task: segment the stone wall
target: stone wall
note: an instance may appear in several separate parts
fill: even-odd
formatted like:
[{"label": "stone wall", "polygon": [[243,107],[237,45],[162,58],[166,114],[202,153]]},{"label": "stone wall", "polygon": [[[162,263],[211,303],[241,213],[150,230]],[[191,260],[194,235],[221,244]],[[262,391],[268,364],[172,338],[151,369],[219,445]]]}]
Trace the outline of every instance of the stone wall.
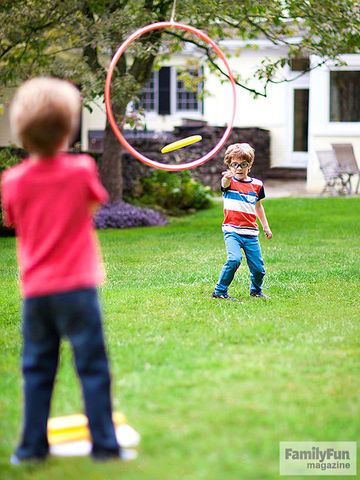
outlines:
[{"label": "stone wall", "polygon": [[[156,133],[150,132],[126,133],[126,137],[131,145],[148,158],[164,163],[186,163],[199,158],[214,148],[216,144],[224,133],[225,127],[210,126],[203,122],[195,121],[175,128],[173,132]],[[225,168],[223,161],[226,147],[233,143],[248,143],[255,148],[256,157],[250,174],[261,179],[268,178],[270,169],[270,136],[269,131],[255,127],[233,129],[225,147],[214,157],[203,165],[190,170],[191,176],[214,190],[219,190],[221,173]],[[140,180],[142,176],[148,176],[153,169],[135,159],[124,150],[123,175],[124,196],[128,197],[141,192]],[[161,148],[167,144],[191,135],[202,135],[202,140],[196,144],[165,154],[161,154]],[[25,152],[21,149],[13,149],[13,153],[21,157],[25,157]],[[101,161],[101,151],[88,153],[94,156],[97,162]]]},{"label": "stone wall", "polygon": [[[215,127],[203,125],[186,125],[176,128],[173,133],[165,133],[157,134],[143,133],[127,135],[128,140],[139,152],[152,159],[164,163],[186,163],[196,159],[210,151],[216,144],[224,133],[224,127]],[[233,143],[248,143],[255,149],[256,155],[251,174],[258,178],[265,179],[270,166],[270,135],[268,130],[253,127],[251,128],[234,128],[224,148],[212,159],[200,166],[190,170],[191,176],[214,190],[219,190],[221,174],[224,169],[223,157],[227,146]],[[152,169],[131,157],[129,154],[125,153],[123,163],[124,195],[129,196],[140,191],[140,177],[149,175]],[[168,143],[193,135],[202,135],[201,141],[188,147],[166,154],[161,154],[161,148]]]}]

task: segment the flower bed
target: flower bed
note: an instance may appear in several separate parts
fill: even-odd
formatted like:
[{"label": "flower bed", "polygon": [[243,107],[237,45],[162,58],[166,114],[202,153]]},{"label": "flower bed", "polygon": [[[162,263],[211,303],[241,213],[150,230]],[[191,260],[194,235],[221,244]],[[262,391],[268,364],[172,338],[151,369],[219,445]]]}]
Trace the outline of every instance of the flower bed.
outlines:
[{"label": "flower bed", "polygon": [[149,226],[164,225],[168,223],[166,217],[161,213],[149,208],[143,208],[137,207],[122,201],[116,201],[105,205],[95,214],[95,222],[96,228],[102,229],[111,228],[126,228],[142,226]]}]

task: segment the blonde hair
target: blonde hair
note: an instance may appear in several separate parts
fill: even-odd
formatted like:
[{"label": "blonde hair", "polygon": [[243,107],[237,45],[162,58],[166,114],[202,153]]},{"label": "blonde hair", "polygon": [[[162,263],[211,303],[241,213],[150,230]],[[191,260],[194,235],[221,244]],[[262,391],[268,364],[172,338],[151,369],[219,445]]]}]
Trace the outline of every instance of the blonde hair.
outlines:
[{"label": "blonde hair", "polygon": [[247,143],[237,143],[229,146],[225,152],[224,163],[229,166],[233,161],[247,161],[251,167],[252,163],[253,164],[255,156],[255,150]]},{"label": "blonde hair", "polygon": [[53,156],[66,140],[71,139],[75,134],[79,124],[81,101],[80,94],[77,88],[69,82],[61,79],[45,77],[38,77],[27,81],[18,89],[13,99],[10,111],[10,123],[12,131],[15,136],[29,153],[45,156]]}]

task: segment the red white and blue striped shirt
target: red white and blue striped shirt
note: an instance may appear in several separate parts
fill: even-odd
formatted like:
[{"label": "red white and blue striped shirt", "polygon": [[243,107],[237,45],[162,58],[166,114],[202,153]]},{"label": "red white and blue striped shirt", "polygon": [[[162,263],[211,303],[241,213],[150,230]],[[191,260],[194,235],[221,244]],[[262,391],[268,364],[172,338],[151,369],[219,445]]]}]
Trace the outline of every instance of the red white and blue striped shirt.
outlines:
[{"label": "red white and blue striped shirt", "polygon": [[238,180],[232,176],[229,187],[222,188],[224,203],[224,221],[222,227],[223,232],[235,232],[241,235],[253,235],[257,236],[259,232],[258,226],[256,220],[256,214],[255,207],[257,202],[265,197],[263,182],[258,179],[250,177],[250,180]]}]

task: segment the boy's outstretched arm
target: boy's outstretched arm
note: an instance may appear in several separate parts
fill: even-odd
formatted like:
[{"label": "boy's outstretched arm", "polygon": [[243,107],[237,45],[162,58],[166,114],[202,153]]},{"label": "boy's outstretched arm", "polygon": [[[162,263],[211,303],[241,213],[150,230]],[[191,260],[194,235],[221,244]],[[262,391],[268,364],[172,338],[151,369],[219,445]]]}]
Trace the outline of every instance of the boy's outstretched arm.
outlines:
[{"label": "boy's outstretched arm", "polygon": [[255,208],[256,214],[259,219],[267,239],[271,239],[272,237],[272,233],[268,223],[264,207],[259,200],[256,204]]},{"label": "boy's outstretched arm", "polygon": [[230,185],[233,174],[230,170],[225,170],[227,171],[222,172],[221,186],[224,188],[228,188]]}]

